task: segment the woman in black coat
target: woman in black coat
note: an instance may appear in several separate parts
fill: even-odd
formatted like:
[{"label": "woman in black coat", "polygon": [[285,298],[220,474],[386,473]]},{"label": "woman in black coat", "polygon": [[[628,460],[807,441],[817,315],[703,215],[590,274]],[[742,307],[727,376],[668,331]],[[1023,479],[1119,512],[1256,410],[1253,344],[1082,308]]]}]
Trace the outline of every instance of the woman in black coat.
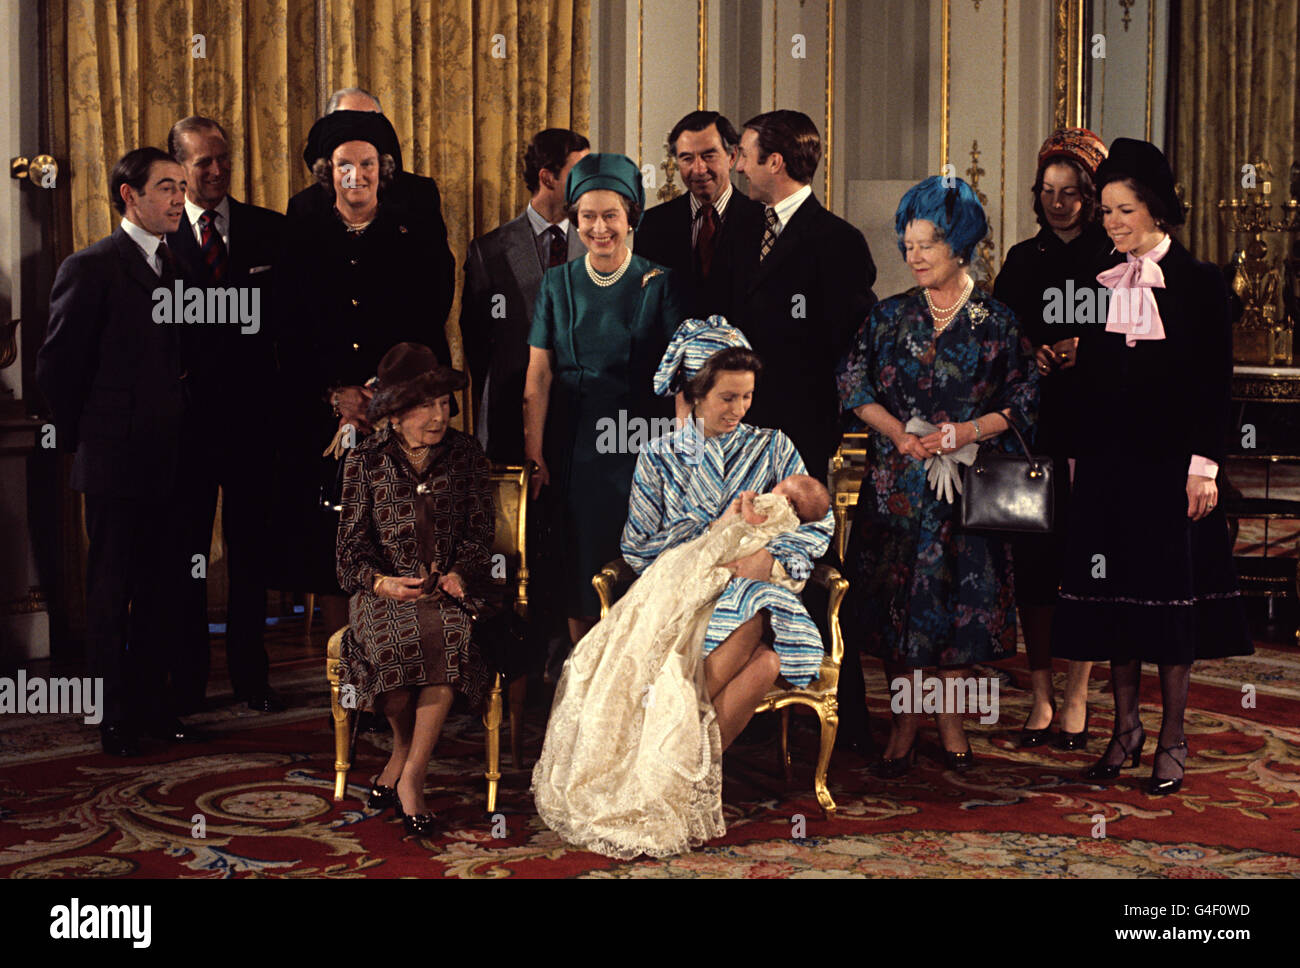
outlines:
[{"label": "woman in black coat", "polygon": [[1148,789],[1153,796],[1174,793],[1182,786],[1188,748],[1182,729],[1193,660],[1250,654],[1253,650],[1232,562],[1231,543],[1215,480],[1228,435],[1232,352],[1227,290],[1218,268],[1195,260],[1167,231],[1184,217],[1167,161],[1153,144],[1120,138],[1097,171],[1103,226],[1124,261],[1097,276],[1110,292],[1105,325],[1083,326],[1077,354],[1082,406],[1076,411],[1072,442],[1077,461],[1060,597],[1053,628],[1054,654],[1076,660],[1110,660],[1115,709],[1113,735],[1104,755],[1084,776],[1102,782],[1139,765],[1145,734],[1139,715],[1140,663],[1158,663],[1163,716]]},{"label": "woman in black coat", "polygon": [[[1092,178],[1107,152],[1104,143],[1087,128],[1057,129],[1041,146],[1032,194],[1040,232],[1010,249],[994,284],[994,297],[1014,310],[1025,336],[1035,348],[1040,390],[1039,414],[1034,429],[1034,450],[1053,459],[1056,503],[1053,534],[1018,536],[1013,542],[1014,585],[1031,677],[1033,705],[1020,733],[1019,747],[1035,747],[1047,742],[1057,709],[1052,680],[1051,627],[1059,587],[1070,484],[1067,458],[1072,455],[1068,432],[1072,413],[1087,403],[1079,394],[1076,366],[1079,326],[1075,316],[1076,292],[1099,288],[1095,278],[1112,246],[1096,217],[1097,200]],[[1064,750],[1084,749],[1087,741],[1087,691],[1092,662],[1070,662],[1055,745]]]},{"label": "woman in black coat", "polygon": [[445,251],[445,242],[428,219],[412,217],[409,208],[386,201],[385,192],[396,174],[392,125],[376,112],[338,111],[319,119],[308,138],[321,152],[312,169],[335,202],[329,208],[309,211],[288,221],[286,254],[288,302],[277,344],[282,373],[285,422],[280,461],[280,522],[288,533],[280,587],[319,593],[326,625],[332,629],[346,622],[344,605],[334,572],[334,539],[338,521],[339,481],[344,453],[372,429],[366,418],[367,381],[374,377],[381,357],[399,342],[428,345],[442,364],[450,364],[444,319],[433,309],[446,303],[428,288],[429,269]]}]

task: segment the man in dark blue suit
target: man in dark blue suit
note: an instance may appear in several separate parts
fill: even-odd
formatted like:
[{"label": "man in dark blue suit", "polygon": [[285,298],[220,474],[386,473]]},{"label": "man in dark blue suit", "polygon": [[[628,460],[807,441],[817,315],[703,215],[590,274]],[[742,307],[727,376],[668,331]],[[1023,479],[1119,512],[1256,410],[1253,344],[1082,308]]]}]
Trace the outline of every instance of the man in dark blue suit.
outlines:
[{"label": "man in dark blue suit", "polygon": [[[266,601],[265,567],[273,454],[270,433],[245,433],[236,403],[250,394],[265,394],[274,384],[274,271],[281,251],[284,215],[230,197],[231,165],[227,133],[217,121],[193,115],[175,123],[168,137],[168,150],[186,175],[185,214],[167,241],[188,284],[223,296],[228,306],[248,311],[249,320],[186,326],[193,418],[182,449],[188,551],[207,557],[220,486],[228,581],[226,652],[230,679],[236,697],[259,711],[280,711],[285,705],[268,685],[268,661],[264,645]],[[185,602],[186,635],[175,673],[178,700],[184,708],[199,708],[206,692],[209,665],[206,578],[191,580]]]},{"label": "man in dark blue suit", "polygon": [[761,232],[764,207],[734,189],[729,176],[737,158],[739,136],[728,119],[716,111],[699,110],[682,117],[667,138],[688,193],[673,200],[647,209],[634,235],[634,252],[674,271],[684,291],[684,308],[691,318],[701,318],[718,313],[732,321],[734,304],[734,274],[744,259],[746,242]]},{"label": "man in dark blue suit", "polygon": [[71,486],[85,494],[85,516],[89,541],[86,586],[88,660],[92,676],[104,679],[101,735],[105,753],[136,756],[138,730],[175,742],[204,738],[179,721],[166,683],[169,653],[179,641],[176,602],[192,568],[177,538],[178,472],[188,393],[180,326],[155,323],[156,290],[166,295],[177,275],[164,236],[177,228],[184,210],[184,170],[162,151],[151,147],[132,150],[115,165],[110,178],[111,199],[124,218],[112,235],[70,256],[60,265],[52,291],[48,333],[37,355],[36,379],[52,408],[60,446],[75,450]]}]

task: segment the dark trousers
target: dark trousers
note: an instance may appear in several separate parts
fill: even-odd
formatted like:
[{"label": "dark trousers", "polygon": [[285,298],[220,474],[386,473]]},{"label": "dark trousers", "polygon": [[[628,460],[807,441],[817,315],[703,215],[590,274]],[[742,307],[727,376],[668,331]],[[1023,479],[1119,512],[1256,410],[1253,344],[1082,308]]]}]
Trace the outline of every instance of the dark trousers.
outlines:
[{"label": "dark trousers", "polygon": [[[184,470],[186,556],[201,554],[208,561],[219,487],[222,495],[222,525],[225,542],[228,581],[226,651],[231,684],[237,697],[255,698],[266,691],[268,683],[268,660],[264,645],[266,609],[266,536],[270,521],[268,496],[271,462],[269,456],[262,462],[216,448],[188,455]],[[189,581],[184,600],[184,634],[187,646],[179,694],[188,708],[197,708],[204,700],[210,665],[206,578]],[[251,476],[260,468],[266,476]],[[204,435],[209,444],[216,438]]]},{"label": "dark trousers", "polygon": [[86,589],[88,663],[91,676],[104,680],[104,708],[101,726],[139,724],[170,717],[175,711],[174,697],[167,687],[167,675],[175,666],[180,638],[178,600],[189,571],[178,541],[175,495],[161,498],[128,498],[89,494],[85,496],[86,524],[89,538]]}]

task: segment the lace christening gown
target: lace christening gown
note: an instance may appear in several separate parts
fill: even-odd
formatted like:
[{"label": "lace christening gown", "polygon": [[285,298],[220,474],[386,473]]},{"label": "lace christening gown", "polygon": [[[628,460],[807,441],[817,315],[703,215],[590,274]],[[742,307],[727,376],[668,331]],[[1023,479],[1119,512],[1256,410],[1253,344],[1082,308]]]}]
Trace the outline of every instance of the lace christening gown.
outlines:
[{"label": "lace christening gown", "polygon": [[[680,853],[725,833],[721,799],[721,743],[715,715],[705,687],[701,648],[713,605],[732,576],[722,565],[754,553],[777,535],[795,530],[800,524],[787,499],[766,493],[755,498],[754,508],[768,519],[754,527],[737,518],[662,554],[575,648],[560,676],[540,758],[533,771],[532,788],[538,813],[566,842],[612,857],[630,859],[643,854],[659,857]],[[803,584],[784,580],[796,591]]]}]

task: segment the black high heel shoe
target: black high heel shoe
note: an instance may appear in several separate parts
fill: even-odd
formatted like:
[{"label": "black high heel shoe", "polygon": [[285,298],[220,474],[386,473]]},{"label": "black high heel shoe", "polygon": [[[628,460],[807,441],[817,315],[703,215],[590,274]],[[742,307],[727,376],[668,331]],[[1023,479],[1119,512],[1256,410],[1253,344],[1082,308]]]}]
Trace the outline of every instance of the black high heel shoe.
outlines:
[{"label": "black high heel shoe", "polygon": [[395,786],[385,786],[373,781],[369,791],[367,801],[367,808],[374,810],[383,810],[398,804]]},{"label": "black high heel shoe", "polygon": [[[1124,768],[1136,769],[1139,765],[1142,750],[1145,740],[1145,731],[1140,724],[1112,737],[1110,743],[1116,744],[1124,755],[1124,759],[1114,765],[1103,762],[1110,751],[1110,744],[1100,760],[1083,773],[1084,779],[1093,780],[1114,780]],[[1119,737],[1129,735],[1136,731],[1140,733],[1139,742],[1131,750],[1120,741]],[[1125,760],[1131,757],[1131,761],[1126,767]]]},{"label": "black high heel shoe", "polygon": [[895,779],[900,778],[908,773],[914,765],[916,744],[915,739],[904,756],[897,758],[883,757],[869,768],[870,772],[876,777],[884,779]]},{"label": "black high heel shoe", "polygon": [[973,754],[968,741],[966,751],[956,752],[943,748],[943,753],[946,764],[949,769],[961,772],[968,770],[973,766]]},{"label": "black high heel shoe", "polygon": [[[1185,737],[1171,747],[1165,747],[1157,744],[1157,749],[1153,763],[1153,772],[1148,784],[1148,794],[1152,796],[1162,796],[1171,794],[1176,792],[1181,788],[1185,774],[1185,763],[1188,747]],[[1162,753],[1179,766],[1182,772],[1177,778],[1160,778],[1155,775],[1155,764]],[[1182,763],[1175,759],[1172,754],[1181,749],[1184,754]]]},{"label": "black high heel shoe", "polygon": [[431,811],[415,815],[407,814],[404,810],[394,788],[394,802],[393,806],[396,816],[402,823],[407,833],[423,837],[431,836],[437,828],[436,817]]},{"label": "black high heel shoe", "polygon": [[1032,708],[1019,733],[1018,748],[1030,748],[1040,746],[1047,742],[1052,722],[1055,718],[1057,708],[1054,698],[1051,703],[1052,717],[1047,726],[1035,729],[1028,728],[1027,723],[1034,713]]},{"label": "black high heel shoe", "polygon": [[1091,710],[1087,709],[1085,715],[1085,722],[1082,731],[1073,733],[1063,730],[1059,731],[1054,744],[1057,749],[1068,751],[1085,749],[1089,738],[1088,730]]}]

